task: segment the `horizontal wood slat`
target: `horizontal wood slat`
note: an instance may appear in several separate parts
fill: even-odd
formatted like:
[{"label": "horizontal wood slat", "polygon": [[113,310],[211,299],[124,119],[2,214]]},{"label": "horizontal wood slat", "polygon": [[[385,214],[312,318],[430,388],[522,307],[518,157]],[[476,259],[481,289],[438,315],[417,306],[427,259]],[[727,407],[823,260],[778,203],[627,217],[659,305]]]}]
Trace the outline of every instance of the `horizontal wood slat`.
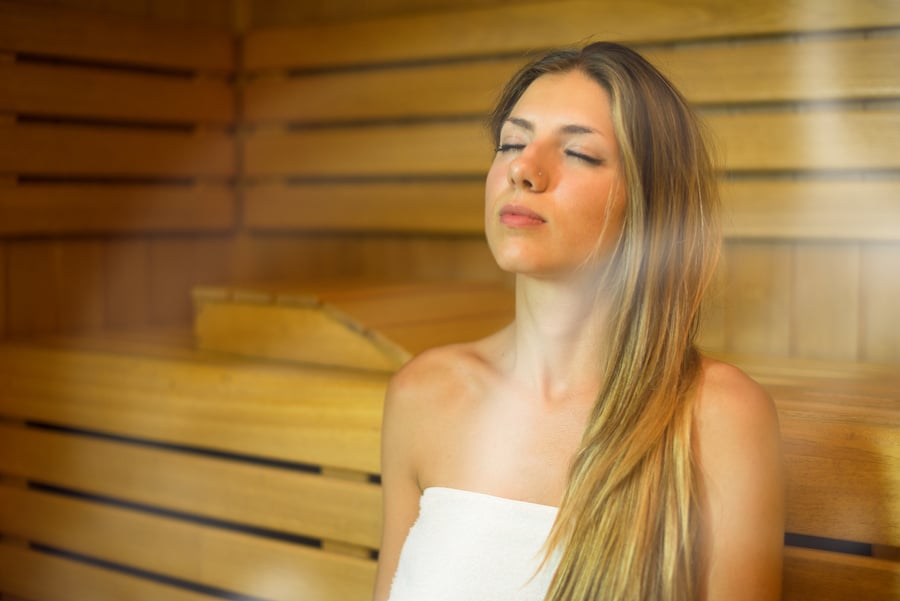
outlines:
[{"label": "horizontal wood slat", "polygon": [[380,544],[381,516],[381,488],[376,485],[257,465],[244,465],[239,462],[66,434],[0,425],[0,473],[140,504],[310,537],[335,540],[375,548]]},{"label": "horizontal wood slat", "polygon": [[785,171],[796,170],[875,170],[900,168],[900,111],[819,110],[802,113],[751,113],[736,115],[711,115],[706,119],[720,146],[725,169],[734,171],[763,170]]},{"label": "horizontal wood slat", "polygon": [[884,600],[896,599],[900,594],[900,567],[897,562],[816,550],[787,547],[785,551],[783,601],[846,601],[851,599]]},{"label": "horizontal wood slat", "polygon": [[[900,37],[885,38],[794,41],[734,46],[726,44],[645,51],[645,56],[670,76],[692,103],[699,104],[747,103],[887,98],[900,96],[900,76],[891,57],[900,54]],[[423,65],[374,70],[308,74],[296,77],[262,76],[248,81],[242,90],[246,123],[283,122],[327,122],[436,116],[483,115],[487,113],[505,81],[525,60],[518,58],[501,60],[477,60],[463,63]]]},{"label": "horizontal wood slat", "polygon": [[[250,177],[275,176],[361,176],[410,175],[483,176],[489,167],[491,150],[486,131],[479,123],[462,122],[450,124],[384,125],[361,128],[330,128],[289,132],[260,132],[247,138],[244,149],[246,174]],[[900,111],[840,111],[822,110],[803,113],[749,113],[729,115],[710,115],[707,119],[724,161],[724,169],[734,171],[756,171],[893,169],[900,167],[900,155],[894,150],[900,146]]]},{"label": "horizontal wood slat", "polygon": [[74,59],[178,69],[224,72],[232,70],[234,65],[234,44],[230,31],[137,19],[88,12],[61,7],[3,0],[0,4],[0,50]]},{"label": "horizontal wood slat", "polygon": [[310,547],[194,523],[51,494],[0,486],[0,505],[6,510],[0,513],[0,532],[49,546],[208,586],[275,601],[293,601],[299,599],[313,599],[317,601],[343,601],[368,599],[374,582],[375,561],[338,555]]},{"label": "horizontal wood slat", "polygon": [[233,137],[225,133],[208,132],[188,133],[126,129],[112,129],[81,126],[54,126],[42,124],[19,124],[0,128],[0,173],[72,176],[173,177],[234,177],[236,167]]},{"label": "horizontal wood slat", "polygon": [[93,69],[0,62],[0,111],[40,116],[88,118],[110,121],[125,121],[175,123],[231,124],[235,119],[234,92],[233,86],[223,79],[189,78]]},{"label": "horizontal wood slat", "polygon": [[[297,184],[293,185],[264,184],[248,187],[244,194],[244,226],[256,230],[289,231],[365,231],[482,234],[484,225],[483,208],[484,184],[480,181],[445,182]],[[726,180],[720,185],[724,209],[723,232],[726,237],[744,238],[827,239],[850,240],[900,240],[900,181],[892,179],[878,180]]]},{"label": "horizontal wood slat", "polygon": [[162,599],[169,601],[215,601],[216,597],[175,587],[63,558],[0,543],[0,588],[5,598],[10,594],[32,601],[58,601],[62,599],[72,599],[88,601],[158,601]]},{"label": "horizontal wood slat", "polygon": [[250,31],[245,41],[244,66],[250,70],[365,64],[530,51],[537,48],[565,45],[588,39],[612,39],[631,42],[674,40],[887,26],[900,23],[900,13],[896,0],[827,3],[812,11],[804,1],[759,0],[751,4],[701,0],[686,4],[649,0],[612,4],[573,0],[564,2],[520,4],[383,18],[298,28],[275,28]]},{"label": "horizontal wood slat", "polygon": [[492,150],[485,130],[479,123],[454,123],[450,124],[423,124],[412,126],[385,125],[354,129],[345,128],[308,130],[296,132],[260,132],[247,138],[244,144],[244,164],[246,177],[277,176],[318,176],[457,175],[483,175],[489,166]]},{"label": "horizontal wood slat", "polygon": [[883,399],[873,407],[855,404],[859,395],[770,388],[778,409],[785,449],[788,477],[788,501],[787,532],[845,540],[900,546],[900,450],[897,433],[900,428],[900,408],[895,397]]},{"label": "horizontal wood slat", "polygon": [[273,403],[263,395],[235,400],[131,390],[123,387],[94,385],[64,380],[45,381],[18,376],[9,383],[0,383],[0,413],[10,417],[166,443],[314,465],[320,465],[377,473],[380,469],[379,433],[381,420],[381,402],[365,406],[353,400],[342,403],[333,398],[332,405],[304,405],[301,398],[292,406]]},{"label": "horizontal wood slat", "polygon": [[0,235],[68,233],[117,233],[219,231],[232,229],[237,223],[236,195],[233,189],[221,186],[198,186],[76,185],[58,185],[23,184],[15,186],[0,186]]},{"label": "horizontal wood slat", "polygon": [[484,185],[482,181],[434,182],[331,184],[266,185],[250,186],[244,191],[243,226],[257,230],[391,231],[398,232],[481,233],[484,228]]},{"label": "horizontal wood slat", "polygon": [[835,180],[815,181],[751,180],[723,182],[721,188],[724,210],[722,227],[725,236],[735,238],[763,238],[849,240],[900,240],[900,179],[873,180]]}]

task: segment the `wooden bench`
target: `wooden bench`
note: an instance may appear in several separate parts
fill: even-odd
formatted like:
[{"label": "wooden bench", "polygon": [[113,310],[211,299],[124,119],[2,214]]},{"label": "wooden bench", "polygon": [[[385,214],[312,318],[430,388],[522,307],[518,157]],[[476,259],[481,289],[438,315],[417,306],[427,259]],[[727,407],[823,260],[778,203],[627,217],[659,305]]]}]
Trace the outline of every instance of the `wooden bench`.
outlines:
[{"label": "wooden bench", "polygon": [[[0,345],[0,593],[33,601],[58,601],[75,589],[92,600],[241,598],[281,600],[363,601],[370,594],[380,533],[380,490],[377,482],[381,401],[387,374],[272,363],[192,350],[182,337],[108,335]],[[900,586],[900,380],[878,366],[844,366],[843,372],[810,362],[794,367],[760,359],[746,361],[749,369],[776,397],[785,440],[790,482],[784,600],[895,599]]]}]

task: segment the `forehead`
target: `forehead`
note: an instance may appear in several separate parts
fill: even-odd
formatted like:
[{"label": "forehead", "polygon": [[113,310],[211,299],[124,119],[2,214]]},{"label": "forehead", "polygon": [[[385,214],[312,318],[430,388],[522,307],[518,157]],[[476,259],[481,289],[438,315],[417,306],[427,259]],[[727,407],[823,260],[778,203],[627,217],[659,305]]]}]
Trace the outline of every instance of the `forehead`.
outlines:
[{"label": "forehead", "polygon": [[510,116],[529,120],[544,119],[558,120],[587,125],[605,131],[612,131],[612,123],[609,97],[605,89],[591,77],[579,70],[543,75],[530,84],[512,109]]}]

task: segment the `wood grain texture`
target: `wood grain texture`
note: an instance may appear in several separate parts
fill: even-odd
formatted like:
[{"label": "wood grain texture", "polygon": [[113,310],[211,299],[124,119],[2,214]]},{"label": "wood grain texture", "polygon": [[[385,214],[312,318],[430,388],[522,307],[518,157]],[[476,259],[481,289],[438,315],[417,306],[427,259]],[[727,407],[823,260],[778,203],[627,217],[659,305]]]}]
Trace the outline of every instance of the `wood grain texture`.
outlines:
[{"label": "wood grain texture", "polygon": [[194,240],[187,236],[180,237],[156,237],[149,241],[150,262],[149,266],[151,323],[155,325],[188,324],[192,316],[192,309],[190,291],[194,283],[196,259]]},{"label": "wood grain texture", "polygon": [[106,313],[105,296],[106,283],[104,254],[105,250],[102,241],[95,239],[79,239],[60,243],[59,266],[59,277],[56,287],[58,291],[55,297],[58,328],[64,331],[81,331],[96,330],[103,327]]},{"label": "wood grain texture", "polygon": [[261,185],[248,187],[244,192],[244,226],[252,230],[271,230],[391,232],[480,233],[484,227],[483,208],[484,184],[480,180],[469,182],[433,182],[333,184]]},{"label": "wood grain texture", "polygon": [[900,247],[895,244],[867,244],[862,246],[861,263],[861,289],[860,294],[862,306],[860,327],[862,339],[861,346],[861,358],[865,360],[894,364],[900,363],[900,312],[897,301],[900,296]]},{"label": "wood grain texture", "polygon": [[0,79],[4,84],[0,89],[0,111],[37,116],[86,118],[108,121],[126,121],[150,123],[196,123],[222,125],[233,123],[235,116],[234,88],[224,79],[178,77],[107,70],[15,63],[8,64],[0,63]]},{"label": "wood grain texture", "polygon": [[859,357],[860,273],[860,257],[859,246],[854,244],[822,242],[818,243],[797,243],[793,253],[792,309],[790,319],[792,325],[791,338],[791,354],[803,357],[852,360]]},{"label": "wood grain texture", "polygon": [[234,189],[224,186],[180,186],[109,184],[20,184],[0,188],[0,235],[80,233],[85,234],[130,234],[156,232],[202,232],[227,230],[235,225],[237,219]]},{"label": "wood grain texture", "polygon": [[133,238],[129,239],[110,239],[105,242],[104,264],[105,284],[105,306],[104,325],[108,328],[117,328],[143,326],[150,324],[150,308],[149,245],[146,239]]},{"label": "wood grain texture", "polygon": [[[728,43],[645,50],[645,57],[665,72],[694,105],[890,98],[900,95],[900,78],[890,57],[900,54],[900,39],[892,37],[876,38],[787,41],[741,45]],[[408,65],[360,71],[313,72],[290,77],[281,74],[253,77],[241,88],[246,123],[295,122],[303,123],[487,114],[505,82],[525,60],[519,57],[510,59],[479,59],[447,64]]]},{"label": "wood grain texture", "polygon": [[787,356],[790,348],[791,283],[793,276],[792,246],[785,243],[767,243],[733,242],[725,246],[726,291],[724,300],[725,324],[727,335],[727,351]]},{"label": "wood grain texture", "polygon": [[23,335],[53,332],[58,328],[57,302],[59,273],[59,257],[60,249],[57,242],[49,241],[23,241],[8,242],[8,301],[8,333],[14,335]]},{"label": "wood grain texture", "polygon": [[235,155],[233,138],[224,132],[187,133],[120,128],[105,128],[69,125],[19,124],[0,128],[0,170],[20,174],[68,176],[173,177],[193,178],[198,177],[233,177],[235,173]]},{"label": "wood grain texture", "polygon": [[7,334],[8,330],[8,300],[9,296],[8,283],[8,244],[0,239],[0,339],[4,338]]},{"label": "wood grain texture", "polygon": [[[62,549],[126,565],[190,582],[275,601],[314,599],[318,601],[343,601],[368,599],[374,582],[375,562],[369,559],[356,559],[322,551],[314,548],[179,520],[39,492],[21,491],[0,487],[0,503],[9,510],[0,514],[0,531]],[[115,536],[98,536],[98,533],[115,533]]]},{"label": "wood grain texture", "polygon": [[900,569],[895,562],[808,549],[786,548],[782,601],[804,601],[811,599],[826,601],[843,601],[854,599],[888,600],[897,598],[900,593]]},{"label": "wood grain texture", "polygon": [[74,598],[95,601],[119,601],[126,599],[133,601],[156,601],[163,599],[174,601],[214,601],[216,597],[177,588],[75,561],[5,544],[0,544],[0,586],[6,598],[7,591],[30,601],[54,601],[58,599],[72,598],[72,591],[77,591],[79,596]]},{"label": "wood grain texture", "polygon": [[772,179],[740,180],[726,180],[722,182],[721,191],[724,209],[723,232],[726,237],[737,238],[846,241],[853,240],[881,240],[900,241],[900,179],[867,180],[829,179],[822,180],[796,180],[792,181]]},{"label": "wood grain texture", "polygon": [[649,0],[611,5],[572,0],[553,3],[530,3],[511,6],[497,6],[286,28],[270,28],[251,31],[245,41],[245,65],[249,70],[380,63],[441,57],[484,55],[520,52],[575,43],[587,39],[610,39],[629,42],[675,40],[886,26],[900,22],[900,11],[893,0],[886,3],[875,0],[830,3],[812,11],[801,1],[759,0],[750,4],[725,3],[714,0],[699,0],[688,5]]},{"label": "wood grain texture", "polygon": [[173,23],[164,23],[138,18],[130,18],[95,12],[4,0],[0,5],[0,50],[102,62],[161,67],[176,69],[228,72],[233,69],[235,59],[233,43],[229,31],[222,29],[194,27]]},{"label": "wood grain texture", "polygon": [[375,548],[380,544],[381,518],[381,492],[377,485],[326,478],[317,475],[257,465],[243,465],[228,460],[124,444],[108,441],[0,425],[0,470],[8,474],[128,501],[284,532],[319,538],[332,539]]}]

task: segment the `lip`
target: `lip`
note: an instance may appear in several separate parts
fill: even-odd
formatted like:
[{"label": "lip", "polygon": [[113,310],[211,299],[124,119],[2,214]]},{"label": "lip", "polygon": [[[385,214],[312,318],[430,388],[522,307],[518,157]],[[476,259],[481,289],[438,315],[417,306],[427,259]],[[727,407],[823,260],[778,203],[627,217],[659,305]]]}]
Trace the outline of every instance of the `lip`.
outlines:
[{"label": "lip", "polygon": [[541,225],[546,223],[546,219],[539,214],[522,205],[509,204],[502,207],[499,214],[500,222],[505,225],[515,227],[532,227]]}]

